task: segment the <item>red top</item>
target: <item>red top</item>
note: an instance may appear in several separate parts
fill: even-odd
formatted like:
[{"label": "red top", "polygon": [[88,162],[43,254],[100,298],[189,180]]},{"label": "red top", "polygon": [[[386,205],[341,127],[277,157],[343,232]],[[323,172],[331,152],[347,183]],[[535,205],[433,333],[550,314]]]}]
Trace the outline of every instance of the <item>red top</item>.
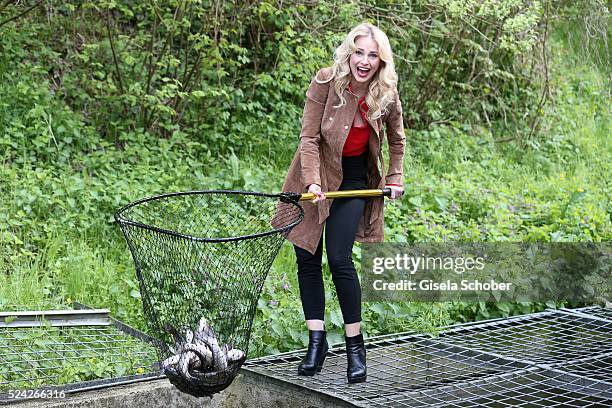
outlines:
[{"label": "red top", "polygon": [[[358,156],[364,153],[368,150],[368,143],[370,135],[370,126],[366,118],[366,114],[368,110],[368,106],[365,102],[365,96],[364,96],[358,100],[359,111],[365,126],[360,127],[354,126],[351,127],[343,148],[342,156]],[[348,90],[352,91],[350,84],[349,83]]]},{"label": "red top", "polygon": [[[369,108],[365,101],[365,95],[358,100],[359,111],[365,126],[362,127],[352,126],[345,142],[342,153],[344,157],[358,156],[364,153],[368,150],[368,145],[371,129],[366,117]],[[350,83],[347,88],[352,92]],[[399,186],[398,184],[388,184],[386,185]]]}]

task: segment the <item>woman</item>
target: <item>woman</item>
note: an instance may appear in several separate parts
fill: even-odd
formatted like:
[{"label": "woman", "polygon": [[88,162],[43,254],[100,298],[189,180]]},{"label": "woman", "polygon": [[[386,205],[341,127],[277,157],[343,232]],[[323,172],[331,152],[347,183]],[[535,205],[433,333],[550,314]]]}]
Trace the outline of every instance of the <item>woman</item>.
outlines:
[{"label": "woman", "polygon": [[[316,74],[307,91],[299,147],[292,162],[282,191],[307,191],[316,194],[316,199],[304,204],[305,218],[287,237],[294,245],[297,261],[300,294],[309,335],[308,351],[298,368],[298,375],[312,375],[321,370],[328,348],[324,323],[325,298],[321,264],[323,245],[323,227],[325,223],[325,238],[328,260],[344,320],[347,361],[347,377],[349,383],[366,381],[366,356],[364,343],[360,328],[361,318],[361,289],[351,255],[355,239],[361,242],[378,242],[383,240],[383,197],[372,199],[352,198],[325,200],[325,191],[390,187],[392,200],[403,195],[403,162],[405,142],[401,105],[396,87],[397,81],[391,48],[387,36],[375,26],[363,23],[354,28],[335,52],[333,66],[322,69]],[[389,145],[389,168],[385,175],[382,153],[383,124]]]}]

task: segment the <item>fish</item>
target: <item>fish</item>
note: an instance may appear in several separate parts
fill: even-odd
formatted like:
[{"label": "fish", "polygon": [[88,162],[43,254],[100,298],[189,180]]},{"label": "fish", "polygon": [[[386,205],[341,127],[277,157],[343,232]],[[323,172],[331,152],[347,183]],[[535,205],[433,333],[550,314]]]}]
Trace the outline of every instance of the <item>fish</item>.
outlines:
[{"label": "fish", "polygon": [[227,353],[219,345],[214,330],[208,323],[204,317],[202,317],[199,322],[197,332],[197,341],[201,342],[210,348],[213,358],[213,369],[216,371],[226,370],[227,366]]},{"label": "fish", "polygon": [[182,327],[180,331],[170,324],[164,326],[167,332],[171,334],[174,340],[175,348],[169,347],[173,354],[161,363],[162,372],[170,379],[173,384],[183,386],[187,384],[191,387],[204,387],[212,385],[224,384],[231,380],[237,374],[237,370],[246,359],[246,354],[241,350],[234,348],[229,344],[220,345],[214,330],[207,320],[203,317],[199,321],[194,331],[187,327]]},{"label": "fish", "polygon": [[197,368],[201,368],[201,360],[195,352],[187,352],[186,345],[192,344],[194,334],[189,328],[183,328],[184,334],[182,334],[171,325],[167,324],[166,328],[173,336],[175,340],[175,348],[170,350],[175,354],[161,362],[161,366],[163,373],[168,368],[179,369],[180,372],[185,372],[190,367]]},{"label": "fish", "polygon": [[184,345],[184,350],[192,353],[197,356],[198,364],[192,368],[204,369],[211,366],[213,360],[212,351],[206,346],[202,344],[198,343],[192,343]]},{"label": "fish", "polygon": [[243,351],[242,351],[238,349],[231,349],[227,351],[228,362],[235,363],[239,361],[244,359],[246,357]]}]

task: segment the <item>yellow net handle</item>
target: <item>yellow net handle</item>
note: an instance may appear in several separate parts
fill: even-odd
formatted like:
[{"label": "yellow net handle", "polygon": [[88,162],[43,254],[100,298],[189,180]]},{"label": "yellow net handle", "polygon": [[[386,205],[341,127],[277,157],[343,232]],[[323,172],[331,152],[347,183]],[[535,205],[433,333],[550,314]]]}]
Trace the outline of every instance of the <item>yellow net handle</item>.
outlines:
[{"label": "yellow net handle", "polygon": [[[337,191],[329,192],[325,192],[326,199],[341,198],[368,197],[387,196],[388,198],[391,194],[391,189],[386,188],[384,189],[376,189],[354,190]],[[304,193],[300,195],[299,201],[304,201],[313,199],[317,196],[313,193]]]}]

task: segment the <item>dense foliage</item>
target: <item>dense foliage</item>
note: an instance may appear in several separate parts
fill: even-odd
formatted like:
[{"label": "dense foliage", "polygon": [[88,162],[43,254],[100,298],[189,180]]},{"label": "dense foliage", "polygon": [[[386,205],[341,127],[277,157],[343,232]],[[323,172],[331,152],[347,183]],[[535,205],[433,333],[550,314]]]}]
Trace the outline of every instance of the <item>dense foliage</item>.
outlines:
[{"label": "dense foliage", "polygon": [[[584,59],[585,49],[606,53],[600,37],[590,37],[590,44],[578,41],[580,23],[597,24],[590,16],[602,10],[603,1],[589,0],[586,9],[547,1],[494,0],[478,1],[433,0],[344,2],[113,0],[68,2],[0,1],[0,309],[16,303],[39,307],[59,306],[74,299],[96,306],[111,307],[115,316],[142,327],[140,297],[129,252],[111,216],[118,207],[140,197],[171,191],[218,187],[277,192],[297,143],[305,89],[316,70],[331,63],[332,52],[349,29],[366,17],[389,33],[396,56],[409,143],[405,164],[407,194],[403,201],[387,205],[387,240],[397,242],[456,240],[509,241],[608,241],[611,235],[609,169],[609,73],[608,58]],[[253,352],[267,353],[306,345],[292,249],[286,245],[277,259],[260,302],[253,334]],[[447,323],[533,311],[546,306],[537,304],[374,304],[364,304],[364,330],[370,335],[413,329],[426,331]],[[326,275],[329,325],[333,339],[340,340],[342,321],[331,281]]]},{"label": "dense foliage", "polygon": [[[146,131],[167,137],[179,129],[188,133],[190,139],[203,142],[211,153],[271,151],[274,144],[292,142],[303,99],[304,87],[319,67],[331,64],[331,54],[345,33],[365,16],[370,16],[388,32],[395,52],[402,96],[406,102],[406,121],[410,128],[425,129],[430,123],[446,123],[456,120],[488,124],[532,125],[540,93],[535,82],[541,72],[533,67],[541,60],[532,54],[545,39],[543,27],[548,22],[541,2],[426,0],[406,2],[281,2],[183,1],[171,0],[143,2],[105,0],[98,2],[52,2],[32,10],[28,16],[4,25],[7,52],[12,50],[13,63],[39,67],[54,96],[74,111],[80,112],[102,137],[119,145],[131,139],[133,133]],[[8,7],[4,14],[17,14],[20,7]]]}]

